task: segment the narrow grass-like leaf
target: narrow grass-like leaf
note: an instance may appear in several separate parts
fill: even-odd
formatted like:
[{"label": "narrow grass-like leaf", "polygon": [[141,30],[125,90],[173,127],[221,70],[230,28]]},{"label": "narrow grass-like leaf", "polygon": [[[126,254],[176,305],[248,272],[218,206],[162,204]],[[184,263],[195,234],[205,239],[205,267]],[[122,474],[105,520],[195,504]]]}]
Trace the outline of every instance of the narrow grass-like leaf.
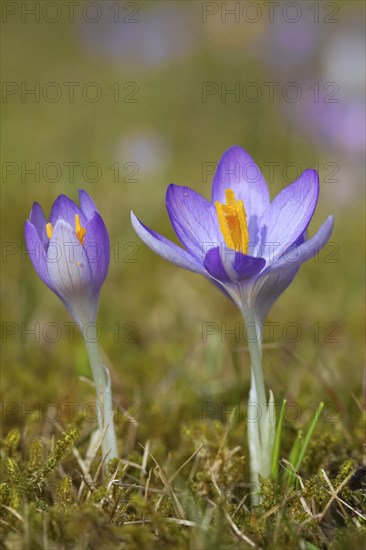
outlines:
[{"label": "narrow grass-like leaf", "polygon": [[282,430],[284,415],[286,404],[286,399],[284,399],[282,405],[277,425],[274,445],[272,457],[271,472],[271,477],[276,480],[278,476],[279,462],[279,458],[281,439]]},{"label": "narrow grass-like leaf", "polygon": [[302,430],[299,430],[293,446],[291,452],[290,451],[289,461],[294,467],[297,462],[301,447],[302,446],[303,434]]},{"label": "narrow grass-like leaf", "polygon": [[312,418],[309,426],[306,432],[303,442],[301,446],[300,451],[295,462],[291,462],[295,465],[294,466],[297,471],[299,470],[301,466],[308,446],[317,423],[320,417],[322,411],[324,407],[324,403],[322,401],[319,405]]},{"label": "narrow grass-like leaf", "polygon": [[[289,459],[288,459],[290,463],[294,466],[297,462],[301,447],[302,441],[302,430],[299,430],[297,434],[296,438],[290,453]],[[288,479],[290,476],[294,481],[294,477],[293,475],[289,470],[285,470],[283,477],[283,483],[285,483]]]}]

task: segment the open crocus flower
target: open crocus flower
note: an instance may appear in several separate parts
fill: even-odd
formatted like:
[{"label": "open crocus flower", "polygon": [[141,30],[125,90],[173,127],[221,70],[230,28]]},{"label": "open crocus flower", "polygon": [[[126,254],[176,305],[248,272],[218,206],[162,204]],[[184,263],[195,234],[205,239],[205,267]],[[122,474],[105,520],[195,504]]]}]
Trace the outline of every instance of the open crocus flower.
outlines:
[{"label": "open crocus flower", "polygon": [[[179,266],[207,277],[236,303],[240,310],[247,328],[249,350],[251,358],[251,386],[249,398],[250,403],[258,407],[258,421],[248,423],[248,430],[251,476],[255,488],[260,478],[268,476],[271,470],[275,432],[272,391],[267,401],[262,369],[262,353],[261,330],[262,324],[272,305],[293,279],[302,263],[315,256],[328,240],[333,228],[333,217],[329,216],[314,236],[307,240],[306,233],[318,200],[319,190],[319,179],[316,170],[307,170],[293,183],[279,193],[271,203],[267,186],[259,169],[250,156],[241,147],[235,146],[225,152],[217,168],[213,181],[212,200],[208,201],[190,188],[171,184],[167,189],[166,204],[170,220],[183,248],[168,240],[143,224],[131,213],[132,224],[139,237],[154,251],[165,259]],[[253,503],[257,502],[254,488]]]},{"label": "open crocus flower", "polygon": [[165,259],[179,266],[206,276],[231,297],[242,311],[252,312],[257,323],[262,323],[274,302],[291,282],[301,264],[314,256],[328,242],[333,226],[333,217],[329,216],[315,235],[306,241],[306,231],[315,209],[319,193],[319,180],[316,170],[305,170],[298,180],[281,191],[271,203],[267,185],[257,166],[247,152],[237,146],[232,146],[222,157],[213,179],[212,201],[207,200],[191,188],[171,184],[167,189],[166,206],[173,227],[184,249],[142,224],[132,212],[132,224],[139,237],[154,251]]},{"label": "open crocus flower", "polygon": [[43,281],[64,303],[75,320],[81,325],[90,322],[95,322],[98,308],[100,291],[108,272],[110,257],[110,250],[108,232],[94,202],[85,190],[79,190],[80,207],[65,195],[60,195],[53,204],[48,222],[45,217],[42,208],[36,201],[33,205],[29,219],[25,224],[25,235],[27,248],[33,264],[38,274]]}]

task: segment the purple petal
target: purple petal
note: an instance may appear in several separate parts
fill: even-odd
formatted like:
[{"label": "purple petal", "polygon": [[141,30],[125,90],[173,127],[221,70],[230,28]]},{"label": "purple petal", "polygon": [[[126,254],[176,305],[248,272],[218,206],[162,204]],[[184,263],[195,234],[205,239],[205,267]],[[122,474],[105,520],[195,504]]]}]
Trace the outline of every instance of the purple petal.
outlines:
[{"label": "purple petal", "polygon": [[264,267],[266,262],[263,258],[257,257],[248,256],[237,252],[235,256],[234,268],[237,275],[239,281],[249,279],[255,277]]},{"label": "purple petal", "polygon": [[143,242],[152,250],[164,259],[178,266],[191,271],[207,275],[206,271],[200,263],[190,254],[188,252],[146,226],[131,212],[131,222],[136,232]]},{"label": "purple petal", "polygon": [[250,237],[250,241],[257,242],[258,238],[258,222],[263,213],[267,208],[270,202],[268,188],[259,168],[252,158],[245,150],[238,146],[233,146],[225,152],[220,161],[213,180],[212,197],[212,201],[225,202],[225,190],[230,187],[234,192],[237,200],[242,200],[244,205],[247,216],[248,229]]},{"label": "purple petal", "polygon": [[293,243],[306,229],[313,215],[317,203],[319,192],[319,178],[316,170],[305,170],[299,178],[299,179],[280,192],[263,214],[259,222],[260,234],[260,239],[259,254],[267,259],[271,256],[271,250],[276,250],[273,256],[272,260],[282,253],[284,245]]},{"label": "purple petal", "polygon": [[99,289],[94,289],[92,273],[90,266],[82,245],[79,241],[72,227],[61,218],[56,224],[50,242],[47,255],[47,262],[48,270],[52,283],[68,308],[72,316],[81,324],[95,321],[99,300]]},{"label": "purple petal", "polygon": [[265,265],[265,260],[261,258],[257,258],[245,255],[239,252],[222,247],[216,247],[208,251],[206,255],[204,262],[205,267],[212,277],[224,283],[232,283],[244,281],[252,278],[260,272]]},{"label": "purple petal", "polygon": [[293,249],[290,249],[277,260],[273,263],[269,265],[263,273],[263,275],[276,273],[286,269],[295,267],[300,265],[317,254],[320,249],[323,248],[329,239],[333,230],[334,222],[334,218],[331,214],[326,220],[315,235],[310,239]]},{"label": "purple petal", "polygon": [[255,313],[257,322],[261,324],[263,323],[273,305],[281,294],[287,289],[296,275],[299,269],[299,265],[298,267],[291,268],[279,273],[274,274],[267,277],[257,296],[255,303]]},{"label": "purple petal", "polygon": [[59,219],[63,220],[69,224],[73,229],[75,226],[75,217],[77,213],[80,219],[81,225],[85,228],[87,219],[82,211],[71,199],[64,195],[60,195],[55,201],[52,207],[50,217],[50,221],[54,227]]},{"label": "purple petal", "polygon": [[171,184],[167,189],[166,200],[166,206],[171,222],[176,233],[183,246],[202,263],[206,253],[212,247],[220,245],[224,238],[220,233],[215,206],[190,188]]},{"label": "purple petal", "polygon": [[[291,283],[298,271],[299,266],[295,266],[281,272],[271,275],[267,275],[258,278],[253,289],[252,296],[255,296],[255,314],[256,320],[259,324],[263,323],[273,305],[278,298],[286,289]],[[306,236],[304,232],[294,244],[294,247],[297,247],[304,243]]]},{"label": "purple petal", "polygon": [[94,211],[86,226],[86,233],[84,243],[84,251],[89,263],[92,276],[94,289],[99,289],[102,285],[107,275],[110,261],[110,247],[109,236],[105,225],[101,217],[98,212]]},{"label": "purple petal", "polygon": [[38,231],[34,225],[28,220],[25,221],[25,240],[28,253],[33,265],[38,275],[47,286],[58,295],[59,295],[54,286],[48,272],[46,253]]},{"label": "purple petal", "polygon": [[224,282],[233,282],[226,270],[224,266],[221,258],[220,247],[215,247],[208,251],[205,258],[204,262],[204,266],[211,276],[219,281]]},{"label": "purple petal", "polygon": [[44,248],[48,245],[48,239],[46,231],[46,227],[47,221],[44,214],[41,206],[36,202],[34,202],[31,210],[29,220],[35,227],[37,231]]},{"label": "purple petal", "polygon": [[79,190],[79,199],[80,207],[86,218],[87,219],[91,218],[94,212],[99,212],[95,204],[95,203],[88,193],[84,190]]}]

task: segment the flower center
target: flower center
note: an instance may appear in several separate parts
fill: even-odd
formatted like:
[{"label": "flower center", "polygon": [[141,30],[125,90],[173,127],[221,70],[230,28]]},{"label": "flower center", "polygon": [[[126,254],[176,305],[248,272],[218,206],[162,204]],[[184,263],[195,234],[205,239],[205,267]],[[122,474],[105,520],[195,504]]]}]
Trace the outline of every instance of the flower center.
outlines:
[{"label": "flower center", "polygon": [[[86,233],[86,228],[82,227],[80,221],[79,215],[77,213],[75,216],[75,232],[78,239],[83,246],[84,242]],[[49,240],[51,239],[53,232],[53,228],[54,230],[52,223],[50,223],[50,222],[46,224],[46,230],[47,236]]]},{"label": "flower center", "polygon": [[243,201],[239,200],[236,200],[234,192],[231,188],[225,190],[226,205],[215,200],[215,206],[218,218],[220,230],[228,247],[244,254],[248,253],[249,236],[246,216]]}]

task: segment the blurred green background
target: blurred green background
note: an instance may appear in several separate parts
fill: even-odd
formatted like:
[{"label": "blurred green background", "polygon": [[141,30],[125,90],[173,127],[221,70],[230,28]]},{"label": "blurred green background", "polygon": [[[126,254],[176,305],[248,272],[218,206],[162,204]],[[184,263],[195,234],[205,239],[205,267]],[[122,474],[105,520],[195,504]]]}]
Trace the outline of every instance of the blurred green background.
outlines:
[{"label": "blurred green background", "polygon": [[[318,261],[309,261],[271,311],[268,321],[277,323],[273,338],[266,341],[264,360],[266,386],[300,404],[305,412],[317,399],[336,404],[339,414],[338,428],[345,432],[351,429],[355,410],[362,405],[364,258],[364,63],[363,6],[361,2],[314,3],[300,2],[300,18],[286,2],[278,5],[271,21],[268,6],[255,1],[249,11],[242,10],[246,3],[156,2],[75,2],[73,17],[62,2],[35,16],[23,10],[35,3],[10,2],[3,19],[2,174],[2,401],[26,404],[92,400],[92,390],[79,378],[90,374],[80,335],[70,343],[65,323],[71,321],[60,302],[39,279],[25,253],[23,227],[33,201],[39,201],[47,215],[55,198],[63,192],[76,201],[78,188],[85,188],[96,201],[110,233],[112,256],[109,275],[102,290],[99,321],[102,330],[101,345],[111,369],[115,399],[135,415],[139,423],[137,440],[161,436],[171,447],[179,433],[168,429],[163,419],[170,418],[172,427],[188,419],[201,418],[204,402],[232,403],[247,399],[249,383],[249,360],[244,336],[238,341],[221,333],[202,339],[203,323],[225,323],[228,330],[241,320],[235,307],[204,279],[164,262],[141,243],[130,226],[130,209],[154,229],[174,239],[165,208],[165,189],[170,182],[187,185],[210,198],[212,166],[233,143],[244,147],[259,164],[269,185],[271,197],[298,176],[297,170],[318,165],[321,179],[320,201],[309,231],[312,235],[331,212],[336,218],[332,247],[321,252]],[[5,428],[26,422],[19,409],[5,417]],[[292,343],[293,333],[282,333],[288,322],[298,323],[303,333]],[[40,422],[38,428],[44,435],[53,432],[53,422]],[[224,11],[236,5],[241,9],[232,16]],[[123,437],[127,428],[121,420],[118,430]],[[36,336],[25,333],[39,323]],[[212,94],[206,96],[207,82]]]}]

